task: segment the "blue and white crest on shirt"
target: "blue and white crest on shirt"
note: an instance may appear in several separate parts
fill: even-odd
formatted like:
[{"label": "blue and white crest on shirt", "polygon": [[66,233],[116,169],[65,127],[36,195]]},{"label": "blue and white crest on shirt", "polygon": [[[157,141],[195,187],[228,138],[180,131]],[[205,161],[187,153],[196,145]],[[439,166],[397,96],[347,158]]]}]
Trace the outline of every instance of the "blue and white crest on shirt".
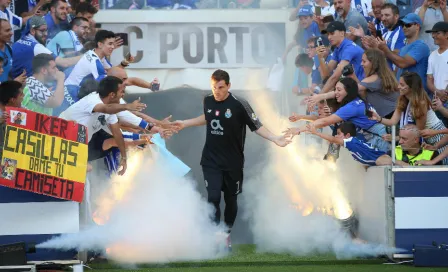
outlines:
[{"label": "blue and white crest on shirt", "polygon": [[225,117],[228,118],[229,118],[233,115],[232,114],[230,109],[227,109],[225,113]]}]

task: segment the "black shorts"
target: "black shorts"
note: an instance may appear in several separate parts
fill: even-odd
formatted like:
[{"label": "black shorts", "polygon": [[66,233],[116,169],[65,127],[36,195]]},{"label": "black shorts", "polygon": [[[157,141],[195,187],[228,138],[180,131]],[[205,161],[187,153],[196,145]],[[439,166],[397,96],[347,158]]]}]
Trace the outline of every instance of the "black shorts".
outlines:
[{"label": "black shorts", "polygon": [[222,191],[226,193],[230,193],[232,195],[237,195],[242,192],[243,178],[243,169],[239,170],[225,171],[219,169],[203,166],[202,169],[203,169],[204,181],[208,192],[213,191]]},{"label": "black shorts", "polygon": [[89,143],[88,144],[88,161],[91,161],[103,158],[107,155],[109,151],[107,150],[103,150],[103,145],[104,141],[108,139],[112,138],[114,137],[102,129],[97,132],[93,134],[91,139]]}]

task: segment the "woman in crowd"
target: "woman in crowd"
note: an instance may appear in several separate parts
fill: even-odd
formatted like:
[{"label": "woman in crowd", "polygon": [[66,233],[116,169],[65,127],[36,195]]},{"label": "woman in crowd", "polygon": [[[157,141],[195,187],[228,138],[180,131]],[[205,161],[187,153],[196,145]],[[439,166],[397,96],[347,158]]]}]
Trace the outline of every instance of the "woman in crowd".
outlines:
[{"label": "woman in crowd", "polygon": [[[335,92],[334,92],[336,100],[340,106],[336,112],[327,117],[321,118],[313,122],[313,126],[316,128],[320,128],[339,123],[343,121],[350,121],[355,124],[358,130],[358,136],[376,148],[387,153],[390,149],[390,144],[382,139],[382,136],[386,134],[386,130],[385,126],[369,119],[365,113],[373,108],[362,98],[359,95],[357,82],[351,78],[342,78],[336,85]],[[290,128],[285,131],[286,136],[292,136],[297,135],[306,130],[306,128]]]},{"label": "woman in crowd", "polygon": [[[436,130],[444,130],[445,128],[442,122],[431,108],[431,102],[427,94],[423,88],[422,80],[418,74],[414,72],[406,72],[401,75],[398,87],[400,94],[397,105],[393,115],[390,119],[381,117],[378,113],[374,112],[373,111],[371,119],[388,126],[392,126],[398,124],[403,127],[407,124],[415,124],[421,130],[425,129]],[[427,144],[434,145],[438,143],[444,135],[438,134],[424,139]],[[445,146],[438,149],[440,155],[446,147]],[[444,164],[448,164],[448,159],[444,159]]]},{"label": "woman in crowd", "polygon": [[367,49],[362,56],[362,64],[366,77],[361,81],[359,81],[354,72],[351,77],[357,81],[360,94],[360,96],[373,106],[379,115],[386,118],[391,118],[395,109],[399,95],[398,88],[398,84],[394,74],[389,68],[384,55],[379,49]]},{"label": "woman in crowd", "polygon": [[[358,88],[361,99],[362,98],[372,105],[381,117],[391,118],[395,109],[399,95],[400,95],[397,88],[398,84],[393,73],[389,68],[384,56],[382,52],[376,49],[367,49],[362,57],[362,64],[366,77],[361,81],[358,80],[355,73],[349,76],[358,82]],[[330,99],[335,97],[335,91],[316,95],[307,98],[308,104],[315,104],[324,99]]]}]

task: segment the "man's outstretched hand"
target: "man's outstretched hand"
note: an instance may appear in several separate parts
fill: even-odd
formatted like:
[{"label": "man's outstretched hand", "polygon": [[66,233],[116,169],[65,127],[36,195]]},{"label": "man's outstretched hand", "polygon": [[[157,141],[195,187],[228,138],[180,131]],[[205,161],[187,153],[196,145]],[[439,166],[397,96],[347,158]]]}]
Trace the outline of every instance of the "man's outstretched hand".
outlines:
[{"label": "man's outstretched hand", "polygon": [[292,142],[291,139],[286,139],[288,138],[284,135],[279,135],[281,136],[277,136],[273,141],[276,145],[280,147],[284,147],[291,143]]}]

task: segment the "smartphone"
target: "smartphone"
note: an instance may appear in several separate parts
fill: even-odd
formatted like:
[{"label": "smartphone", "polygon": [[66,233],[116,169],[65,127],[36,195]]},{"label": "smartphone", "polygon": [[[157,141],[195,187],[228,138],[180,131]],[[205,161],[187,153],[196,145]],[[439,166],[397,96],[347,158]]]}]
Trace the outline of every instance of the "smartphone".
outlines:
[{"label": "smartphone", "polygon": [[373,114],[373,111],[369,109],[369,110],[366,111],[366,115],[368,118],[372,118]]},{"label": "smartphone", "polygon": [[129,45],[128,42],[128,33],[115,33],[115,34],[117,38],[121,38],[123,40],[123,44],[124,46],[128,46]]},{"label": "smartphone", "polygon": [[317,16],[321,16],[321,7],[319,6],[315,6],[315,15]]},{"label": "smartphone", "polygon": [[129,52],[125,55],[125,59],[128,61],[129,61],[131,57],[131,53]]}]

